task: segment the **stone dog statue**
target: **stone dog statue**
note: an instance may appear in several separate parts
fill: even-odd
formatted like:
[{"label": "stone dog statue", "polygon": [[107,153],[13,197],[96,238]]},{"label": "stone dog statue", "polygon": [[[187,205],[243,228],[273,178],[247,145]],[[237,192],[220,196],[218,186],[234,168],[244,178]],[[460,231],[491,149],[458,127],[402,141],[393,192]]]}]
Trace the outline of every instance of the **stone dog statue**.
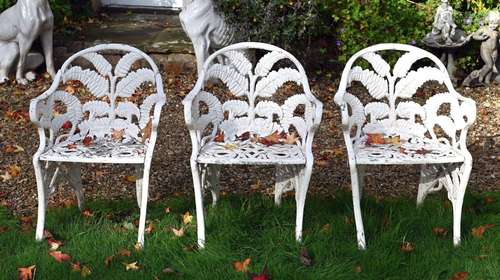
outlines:
[{"label": "stone dog statue", "polygon": [[193,44],[197,61],[198,75],[202,68],[204,61],[208,58],[210,51],[224,47],[230,44],[234,41],[235,33],[233,29],[226,23],[224,18],[220,15],[216,11],[212,0],[184,0],[182,10],[179,16],[183,29],[191,40]]},{"label": "stone dog statue", "polygon": [[55,72],[53,58],[53,30],[54,24],[53,13],[47,0],[18,0],[17,3],[0,14],[0,83],[7,81],[10,69],[17,59],[17,64],[16,79],[19,84],[25,84],[30,80],[35,78],[31,75],[25,75],[26,65],[35,68],[39,65],[33,65],[34,61],[29,61],[31,57],[36,59],[37,55],[28,54],[35,40],[40,36],[42,47],[44,52],[47,71],[54,78]]}]

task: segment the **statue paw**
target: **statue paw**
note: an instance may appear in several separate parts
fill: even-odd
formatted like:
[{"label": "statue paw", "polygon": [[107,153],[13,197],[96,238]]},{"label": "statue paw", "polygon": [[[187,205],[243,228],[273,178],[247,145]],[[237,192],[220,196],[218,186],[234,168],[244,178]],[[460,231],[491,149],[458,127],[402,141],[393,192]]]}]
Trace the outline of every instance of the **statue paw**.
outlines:
[{"label": "statue paw", "polygon": [[35,80],[36,78],[36,74],[32,71],[30,71],[26,73],[25,78],[30,82]]}]

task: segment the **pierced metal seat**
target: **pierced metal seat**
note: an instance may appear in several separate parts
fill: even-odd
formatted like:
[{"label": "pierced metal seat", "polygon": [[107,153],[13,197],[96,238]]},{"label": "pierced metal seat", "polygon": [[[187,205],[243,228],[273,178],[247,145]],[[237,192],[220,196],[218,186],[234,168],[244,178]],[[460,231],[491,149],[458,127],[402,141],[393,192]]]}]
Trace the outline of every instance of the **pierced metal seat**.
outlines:
[{"label": "pierced metal seat", "polygon": [[215,142],[211,141],[204,145],[201,149],[197,159],[197,163],[212,164],[228,164],[243,165],[247,164],[258,165],[286,165],[305,164],[306,160],[303,153],[298,145],[280,144],[268,146],[248,140],[246,141],[238,141],[228,144]]}]

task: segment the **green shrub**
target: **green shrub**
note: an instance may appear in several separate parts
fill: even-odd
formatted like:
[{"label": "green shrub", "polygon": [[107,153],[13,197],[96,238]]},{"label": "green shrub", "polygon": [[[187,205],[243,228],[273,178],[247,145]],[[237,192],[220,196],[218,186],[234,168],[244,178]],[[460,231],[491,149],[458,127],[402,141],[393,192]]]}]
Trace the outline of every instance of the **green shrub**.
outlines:
[{"label": "green shrub", "polygon": [[[215,0],[218,8],[230,23],[236,27],[238,31],[246,40],[261,41],[279,45],[287,49],[304,50],[312,44],[316,48],[318,40],[325,41],[337,48],[338,60],[343,62],[357,51],[372,44],[387,42],[394,42],[420,45],[421,40],[431,29],[434,13],[441,0],[307,0],[244,0]],[[476,30],[488,9],[500,8],[499,0],[452,0],[451,3],[455,10],[455,20],[458,26],[468,32]]]},{"label": "green shrub", "polygon": [[[60,25],[67,21],[67,19],[72,18],[79,19],[89,15],[89,1],[83,0],[49,0],[55,19],[55,24]],[[17,0],[0,0],[0,11],[3,11],[13,5]]]}]

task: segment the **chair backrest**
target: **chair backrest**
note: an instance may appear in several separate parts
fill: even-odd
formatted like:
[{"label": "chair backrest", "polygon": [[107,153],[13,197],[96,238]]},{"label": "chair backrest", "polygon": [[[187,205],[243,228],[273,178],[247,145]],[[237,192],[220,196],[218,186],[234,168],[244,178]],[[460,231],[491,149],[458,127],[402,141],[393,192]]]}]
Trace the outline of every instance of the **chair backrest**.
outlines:
[{"label": "chair backrest", "polygon": [[[343,72],[338,92],[335,96],[335,102],[342,107],[344,130],[353,142],[368,133],[381,133],[389,136],[398,135],[405,139],[413,137],[430,138],[437,140],[444,139],[435,135],[438,125],[451,140],[454,146],[457,142],[456,132],[471,124],[475,118],[475,103],[470,99],[464,97],[457,93],[453,86],[445,66],[437,57],[430,53],[414,46],[399,44],[380,44],[362,50],[355,54],[347,63]],[[445,85],[445,91],[426,98],[415,96],[419,89],[431,80]],[[368,98],[361,98],[355,94],[350,83],[358,81],[369,93]],[[400,54],[393,67],[380,54]],[[364,64],[370,66],[365,69],[360,66],[353,66],[364,59]]]},{"label": "chair backrest", "polygon": [[[193,118],[197,120],[196,128],[201,129],[212,123],[213,127],[212,135],[218,132],[224,134],[225,140],[231,141],[248,132],[263,138],[276,132],[283,133],[297,133],[303,144],[313,124],[321,118],[322,104],[311,93],[307,76],[303,67],[293,55],[277,47],[262,43],[247,42],[232,45],[215,52],[205,62],[194,90],[199,92],[194,101],[192,110]],[[214,80],[221,81],[231,92],[229,99],[223,103],[210,90],[210,85]],[[277,97],[277,92],[289,82],[296,85],[290,85],[293,89],[283,96]],[[203,102],[210,107],[209,113],[200,116],[200,106]],[[278,105],[278,99],[284,99],[283,103]]]},{"label": "chair backrest", "polygon": [[[153,122],[157,124],[159,120],[159,113],[153,113],[157,104],[163,105],[165,98],[161,76],[158,68],[150,57],[138,49],[126,45],[114,44],[104,44],[83,50],[70,57],[63,65],[57,74],[52,87],[53,92],[42,109],[40,123],[51,130],[51,135],[55,134],[67,141],[79,141],[86,137],[99,138],[113,137],[113,133],[118,133],[123,138],[123,142],[135,142],[143,140],[141,131]],[[104,55],[115,56],[119,54],[118,62],[114,65]],[[75,92],[75,88],[84,88],[83,93]],[[69,130],[64,133],[59,132],[64,129]]]}]

